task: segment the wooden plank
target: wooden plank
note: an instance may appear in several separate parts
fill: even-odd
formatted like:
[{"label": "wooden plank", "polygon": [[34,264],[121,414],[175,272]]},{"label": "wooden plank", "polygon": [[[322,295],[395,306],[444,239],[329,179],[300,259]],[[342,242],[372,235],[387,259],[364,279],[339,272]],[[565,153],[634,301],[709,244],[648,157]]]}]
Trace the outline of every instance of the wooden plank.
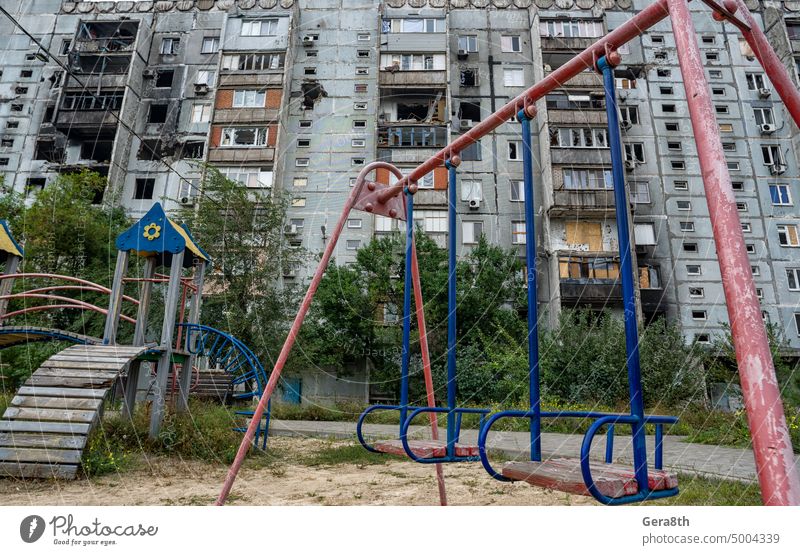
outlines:
[{"label": "wooden plank", "polygon": [[0,462],[0,476],[21,478],[66,479],[74,479],[78,470],[78,465],[69,465],[59,464],[55,465],[28,463],[16,463]]},{"label": "wooden plank", "polygon": [[49,397],[77,398],[100,399],[105,397],[107,390],[101,389],[88,389],[64,387],[41,387],[23,386],[17,391],[18,395]]},{"label": "wooden plank", "polygon": [[97,415],[97,411],[79,410],[41,409],[30,408],[8,407],[2,417],[6,419],[31,420],[37,421],[41,420],[67,422],[75,422],[92,423]]},{"label": "wooden plank", "polygon": [[68,368],[77,369],[100,370],[111,370],[119,372],[127,363],[100,363],[92,361],[76,361],[72,362],[60,361],[52,361],[48,360],[41,364],[40,368]]},{"label": "wooden plank", "polygon": [[[418,457],[422,458],[443,457],[447,455],[446,448],[446,442],[439,440],[409,440],[408,442],[412,452]],[[383,453],[407,456],[407,454],[403,447],[401,440],[393,440],[379,441],[375,443],[374,448]],[[478,447],[474,445],[457,444],[455,446],[455,455],[461,457],[474,456],[478,456]]]},{"label": "wooden plank", "polygon": [[104,399],[88,399],[76,398],[54,397],[32,396],[22,396],[18,395],[13,398],[10,406],[19,407],[47,408],[64,409],[97,410],[102,404]]},{"label": "wooden plank", "polygon": [[82,423],[50,422],[44,421],[0,420],[0,432],[9,432],[18,433],[29,432],[87,435],[91,428],[90,424]]},{"label": "wooden plank", "polygon": [[114,380],[103,378],[92,378],[88,377],[84,378],[66,377],[40,376],[32,375],[25,383],[26,386],[63,387],[106,389],[110,387]]},{"label": "wooden plank", "polygon": [[69,464],[76,464],[81,462],[81,450],[52,449],[42,449],[10,448],[0,447],[0,461],[11,462],[38,462],[52,464],[56,463]]},{"label": "wooden plank", "polygon": [[0,447],[26,447],[56,449],[78,449],[82,450],[87,440],[87,435],[62,435],[46,434],[24,433],[0,433]]},{"label": "wooden plank", "polygon": [[[580,495],[590,495],[583,480],[579,464],[567,468],[556,465],[549,464],[549,461],[538,462],[530,461],[520,461],[504,464],[502,475],[513,480],[524,481],[533,485],[559,491]],[[635,481],[626,480],[618,477],[608,477],[600,475],[593,475],[594,484],[601,493],[612,498],[617,498],[626,495],[632,495],[638,492],[638,486]]]},{"label": "wooden plank", "polygon": [[100,371],[85,369],[63,368],[40,368],[34,372],[33,376],[53,376],[72,377],[85,378],[83,377],[95,378],[114,379],[120,375],[120,372]]},{"label": "wooden plank", "polygon": [[124,364],[130,361],[132,357],[126,356],[104,356],[88,353],[86,354],[57,354],[47,359],[48,362],[88,362],[115,363]]}]

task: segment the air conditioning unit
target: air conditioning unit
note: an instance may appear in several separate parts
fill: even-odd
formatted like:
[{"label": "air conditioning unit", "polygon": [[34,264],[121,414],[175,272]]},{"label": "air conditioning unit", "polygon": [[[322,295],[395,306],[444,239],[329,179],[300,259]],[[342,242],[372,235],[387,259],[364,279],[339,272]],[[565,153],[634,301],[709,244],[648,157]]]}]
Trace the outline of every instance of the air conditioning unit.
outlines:
[{"label": "air conditioning unit", "polygon": [[285,225],[284,230],[285,235],[297,235],[298,231],[298,229],[297,225],[293,224],[289,224]]},{"label": "air conditioning unit", "polygon": [[193,205],[194,203],[194,197],[186,196],[182,196],[184,197],[180,197],[179,202],[182,205]]},{"label": "air conditioning unit", "polygon": [[636,162],[633,160],[626,160],[624,163],[625,169],[629,171],[634,170],[636,167]]},{"label": "air conditioning unit", "polygon": [[194,89],[196,94],[207,94],[209,91],[209,85],[206,83],[195,83],[194,85]]},{"label": "air conditioning unit", "polygon": [[774,133],[776,130],[776,126],[773,124],[765,123],[759,125],[759,130],[761,134],[765,134],[766,135]]},{"label": "air conditioning unit", "polygon": [[142,74],[143,78],[154,78],[156,75],[156,71],[153,69],[143,69]]},{"label": "air conditioning unit", "polygon": [[621,120],[620,123],[620,128],[623,130],[628,130],[632,127],[632,123],[630,121],[626,120]]},{"label": "air conditioning unit", "polygon": [[468,52],[466,49],[459,49],[457,54],[457,58],[459,59],[463,59],[467,58],[469,53]]},{"label": "air conditioning unit", "polygon": [[461,119],[459,125],[461,130],[465,130],[470,129],[476,124],[473,120],[465,119]]},{"label": "air conditioning unit", "polygon": [[481,201],[477,199],[470,199],[468,202],[469,209],[476,210],[480,208]]},{"label": "air conditioning unit", "polygon": [[769,98],[771,94],[771,90],[767,88],[759,88],[758,93],[759,97],[763,99]]},{"label": "air conditioning unit", "polygon": [[786,165],[782,164],[773,164],[769,166],[771,175],[778,175],[783,174],[786,170],[787,169]]}]

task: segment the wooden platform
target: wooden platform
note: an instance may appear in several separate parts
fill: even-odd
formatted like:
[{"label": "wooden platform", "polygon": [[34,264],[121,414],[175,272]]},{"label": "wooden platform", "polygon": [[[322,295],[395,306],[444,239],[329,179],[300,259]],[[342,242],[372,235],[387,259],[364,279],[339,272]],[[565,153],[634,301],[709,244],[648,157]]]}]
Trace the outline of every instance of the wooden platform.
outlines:
[{"label": "wooden platform", "polygon": [[[437,458],[447,456],[446,447],[446,442],[442,440],[409,440],[408,442],[412,452],[419,458]],[[379,441],[374,444],[374,448],[379,451],[385,453],[403,456],[407,456],[401,440],[391,440]],[[473,456],[477,457],[479,453],[477,445],[466,445],[457,443],[455,446],[455,455],[461,457]]]},{"label": "wooden platform", "polygon": [[[590,495],[583,479],[579,459],[553,458],[542,462],[524,461],[507,463],[503,468],[502,475],[513,480],[524,481],[536,486],[579,495]],[[631,466],[591,462],[590,466],[595,486],[602,494],[612,498],[617,498],[638,493],[638,485]],[[648,485],[651,490],[662,490],[678,487],[677,475],[661,470],[657,470],[650,468],[648,472]]]},{"label": "wooden platform", "polygon": [[148,349],[146,347],[89,345],[77,345],[51,356],[21,387],[0,420],[0,475],[23,478],[55,478],[70,479],[76,476],[88,435],[101,416],[104,401],[114,383],[131,362]]}]

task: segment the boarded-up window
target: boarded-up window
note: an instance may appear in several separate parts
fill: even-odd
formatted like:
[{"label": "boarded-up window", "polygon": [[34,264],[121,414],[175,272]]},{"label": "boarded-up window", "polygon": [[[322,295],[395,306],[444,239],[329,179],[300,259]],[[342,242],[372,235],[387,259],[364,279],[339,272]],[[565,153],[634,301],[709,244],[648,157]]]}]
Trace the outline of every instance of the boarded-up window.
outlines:
[{"label": "boarded-up window", "polygon": [[566,240],[569,245],[583,245],[587,246],[589,251],[602,251],[602,228],[600,222],[584,222],[580,221],[574,222],[566,222]]}]

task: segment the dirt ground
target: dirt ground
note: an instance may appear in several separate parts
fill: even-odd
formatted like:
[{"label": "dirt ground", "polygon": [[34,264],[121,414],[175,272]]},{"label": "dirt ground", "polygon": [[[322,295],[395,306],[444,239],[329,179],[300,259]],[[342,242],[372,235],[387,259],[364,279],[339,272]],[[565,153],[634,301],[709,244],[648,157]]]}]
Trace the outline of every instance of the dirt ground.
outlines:
[{"label": "dirt ground", "polygon": [[[269,465],[246,464],[234,485],[229,504],[245,505],[438,505],[434,466],[394,460],[381,464],[343,464],[310,466],[299,461],[316,449],[330,448],[331,443],[320,439],[275,437],[270,439],[270,447],[278,454]],[[144,457],[132,468],[120,473],[67,482],[0,479],[0,505],[207,505],[216,498],[227,469],[226,465],[167,457]],[[445,478],[449,503],[453,505],[580,505],[594,503],[590,498],[545,490],[522,483],[502,483],[489,477],[479,463],[445,464]]]}]

